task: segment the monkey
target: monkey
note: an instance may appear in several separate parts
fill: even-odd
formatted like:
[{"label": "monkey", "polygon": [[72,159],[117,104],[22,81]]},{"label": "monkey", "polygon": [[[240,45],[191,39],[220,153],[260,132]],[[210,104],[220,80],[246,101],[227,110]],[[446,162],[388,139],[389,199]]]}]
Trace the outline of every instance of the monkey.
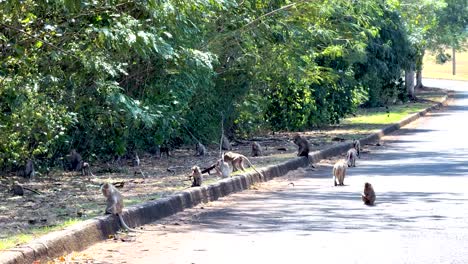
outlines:
[{"label": "monkey", "polygon": [[170,154],[170,148],[167,146],[160,146],[159,150],[160,148],[159,158],[160,158],[163,156],[161,155],[165,153],[168,159],[171,155]]},{"label": "monkey", "polygon": [[36,174],[33,161],[30,159],[28,159],[25,166],[24,165],[24,170],[21,170],[19,174],[21,176],[30,180],[34,178]]},{"label": "monkey", "polygon": [[82,158],[80,154],[74,149],[72,149],[70,153],[67,157],[70,167],[71,165],[71,170],[76,171],[80,171],[83,164],[82,163]]},{"label": "monkey", "polygon": [[245,169],[243,165],[244,160],[258,173],[262,176],[264,175],[257,170],[255,168],[248,158],[241,154],[232,152],[230,151],[231,152],[224,153],[223,158],[225,162],[231,162],[234,170],[239,170],[245,171]]},{"label": "monkey", "polygon": [[[346,162],[347,163],[344,159],[340,159],[342,160],[337,161],[333,167],[333,172],[334,186],[340,185],[341,186],[345,185],[344,184],[344,180],[346,172],[347,166]],[[338,184],[337,182],[338,179]]]},{"label": "monkey", "polygon": [[193,166],[191,170],[192,170],[192,174],[188,177],[192,179],[192,183],[191,187],[194,187],[201,186],[203,181],[203,177],[199,166]]},{"label": "monkey", "polygon": [[219,175],[223,178],[227,178],[230,177],[231,171],[230,172],[229,164],[222,159],[220,159],[216,162],[215,169]]},{"label": "monkey", "polygon": [[132,160],[132,165],[133,167],[137,167],[138,168],[134,170],[134,176],[138,174],[141,174],[144,179],[146,176],[140,167],[141,163],[140,159],[137,153],[135,151],[135,155]]},{"label": "monkey", "polygon": [[293,139],[293,142],[299,147],[298,150],[297,156],[303,156],[308,157],[309,149],[310,149],[308,141],[305,138],[298,134],[296,134]]},{"label": "monkey", "polygon": [[195,156],[205,156],[207,154],[207,150],[205,146],[200,142],[197,142],[195,150],[196,150],[196,152]]},{"label": "monkey", "polygon": [[132,160],[132,166],[135,167],[139,167],[140,165],[140,159],[137,153],[135,151],[135,155],[133,159]]},{"label": "monkey", "polygon": [[11,193],[12,191],[13,195],[18,196],[23,196],[24,194],[24,190],[22,186],[18,184],[14,184],[11,190]]},{"label": "monkey", "polygon": [[95,175],[91,172],[90,165],[88,162],[81,161],[81,168],[82,176],[90,176],[88,175],[95,177]]},{"label": "monkey", "polygon": [[232,150],[232,146],[231,144],[225,135],[223,133],[222,138],[222,147],[221,145],[222,150]]},{"label": "monkey", "polygon": [[357,153],[357,157],[360,158],[360,149],[361,151],[360,141],[358,140],[353,140],[353,148],[355,148]]},{"label": "monkey", "polygon": [[355,148],[352,148],[348,150],[347,155],[347,163],[348,167],[356,167],[356,163],[357,151]]},{"label": "monkey", "polygon": [[362,201],[367,205],[374,205],[376,198],[376,196],[373,188],[371,184],[367,182],[366,182],[364,186],[364,190],[362,194],[361,195]]},{"label": "monkey", "polygon": [[107,200],[107,205],[105,210],[105,214],[108,214],[117,215],[120,221],[121,226],[125,229],[131,231],[138,231],[128,227],[128,226],[124,221],[122,217],[123,207],[124,206],[123,201],[123,197],[121,194],[112,184],[108,183],[104,183],[101,187],[101,191],[104,196]]},{"label": "monkey", "polygon": [[252,142],[251,147],[251,155],[252,157],[261,156],[263,155],[261,147],[259,143],[257,142]]}]

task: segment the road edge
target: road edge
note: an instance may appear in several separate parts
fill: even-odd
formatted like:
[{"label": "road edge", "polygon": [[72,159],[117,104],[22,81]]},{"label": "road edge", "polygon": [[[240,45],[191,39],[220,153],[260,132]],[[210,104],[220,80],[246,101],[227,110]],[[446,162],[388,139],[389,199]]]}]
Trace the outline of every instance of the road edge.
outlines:
[{"label": "road edge", "polygon": [[[272,165],[258,169],[263,175],[253,172],[221,180],[215,183],[205,186],[188,189],[164,198],[129,207],[123,214],[123,218],[129,226],[141,226],[182,211],[199,204],[217,200],[221,197],[250,188],[252,184],[268,181],[276,177],[280,177],[295,169],[308,166],[309,162],[316,163],[323,159],[339,155],[346,152],[352,146],[352,142],[343,142],[322,150],[309,154],[309,159],[301,156],[276,165]],[[60,231],[53,232],[34,240],[27,244],[3,251],[0,256],[0,263],[9,264],[27,264],[32,263],[36,260],[42,261],[49,260],[74,251],[81,251],[94,244],[108,238],[120,229],[118,218],[108,215],[90,219]],[[412,122],[432,111],[447,105],[449,99],[453,98],[454,91],[448,91],[441,101],[417,113],[410,115],[399,122],[386,127],[360,139],[362,145],[370,144]]]}]

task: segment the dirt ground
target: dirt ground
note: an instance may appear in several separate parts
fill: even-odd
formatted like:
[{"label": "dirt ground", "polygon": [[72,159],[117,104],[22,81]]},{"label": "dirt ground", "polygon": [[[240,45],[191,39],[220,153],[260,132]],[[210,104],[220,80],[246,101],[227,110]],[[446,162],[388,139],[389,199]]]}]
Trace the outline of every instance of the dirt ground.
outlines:
[{"label": "dirt ground", "polygon": [[[52,228],[71,220],[83,220],[103,214],[105,201],[99,190],[101,184],[105,182],[119,183],[123,185],[120,189],[126,200],[126,206],[160,198],[190,187],[191,183],[188,179],[188,175],[192,166],[197,165],[203,168],[213,164],[220,155],[218,145],[208,146],[208,155],[201,157],[196,157],[194,147],[190,146],[173,150],[170,157],[156,158],[147,154],[140,156],[142,165],[141,169],[145,174],[146,178],[139,174],[134,175],[135,168],[131,166],[130,160],[116,172],[112,173],[106,172],[106,164],[98,165],[93,168],[96,177],[84,177],[77,173],[58,171],[53,171],[47,176],[41,176],[29,182],[22,178],[14,176],[0,177],[0,241],[15,235],[33,233],[39,229]],[[256,167],[261,167],[282,162],[295,156],[297,148],[291,141],[294,133],[276,133],[246,141],[242,140],[232,141],[233,151],[246,155]],[[307,138],[313,151],[321,150],[339,141],[350,140],[363,137],[370,131],[355,125],[348,124],[331,126],[318,130],[300,133]],[[26,190],[24,196],[15,196],[9,191],[14,181],[18,181],[24,186],[39,192],[39,194]],[[251,142],[257,141],[263,148],[264,156],[260,157],[250,157]],[[208,184],[219,179],[216,174],[204,175],[204,184]],[[427,89],[421,93],[433,94],[435,90]],[[386,125],[374,125],[374,130]]]}]

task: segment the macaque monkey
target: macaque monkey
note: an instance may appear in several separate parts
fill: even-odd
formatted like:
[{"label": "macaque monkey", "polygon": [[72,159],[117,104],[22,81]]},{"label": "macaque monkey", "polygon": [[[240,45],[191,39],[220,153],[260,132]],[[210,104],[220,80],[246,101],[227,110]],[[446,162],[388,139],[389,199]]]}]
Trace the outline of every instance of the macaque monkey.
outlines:
[{"label": "macaque monkey", "polygon": [[33,161],[30,159],[28,159],[24,168],[25,168],[24,171],[21,171],[21,176],[30,180],[34,178],[36,173],[35,170]]},{"label": "macaque monkey", "polygon": [[257,142],[252,142],[251,147],[251,153],[252,157],[261,156],[263,155],[261,147],[259,143]]},{"label": "macaque monkey", "polygon": [[230,151],[231,152],[224,153],[223,158],[225,162],[231,162],[234,171],[241,169],[239,170],[245,171],[245,166],[244,168],[243,162],[245,161],[258,173],[262,176],[264,175],[257,170],[255,168],[248,158],[241,154],[232,152]]},{"label": "macaque monkey", "polygon": [[192,180],[192,186],[190,187],[194,187],[201,186],[203,181],[203,177],[199,166],[193,166],[191,170],[192,170],[192,174],[188,177]]},{"label": "macaque monkey", "polygon": [[123,211],[123,197],[121,194],[112,184],[108,183],[104,183],[101,187],[101,189],[102,193],[107,200],[107,205],[105,210],[105,214],[109,214],[116,215],[118,216],[122,227],[127,230],[133,231],[137,231],[128,227],[128,226],[124,221],[121,215]]},{"label": "macaque monkey", "polygon": [[162,155],[163,154],[165,153],[168,159],[171,155],[170,154],[170,148],[167,146],[161,146],[160,149],[160,156],[159,156],[161,159]]},{"label": "macaque monkey", "polygon": [[132,160],[132,166],[135,167],[139,167],[140,165],[140,159],[137,153],[135,151],[135,155],[133,159]]},{"label": "macaque monkey", "polygon": [[346,172],[347,167],[347,163],[344,159],[340,159],[342,160],[337,161],[334,166],[333,168],[333,172],[334,186],[340,185],[341,186],[345,185],[344,184],[344,180]]},{"label": "macaque monkey", "polygon": [[228,163],[223,160],[224,159],[220,159],[216,162],[215,169],[219,175],[223,178],[227,178],[230,177],[230,173],[231,173]]},{"label": "macaque monkey", "polygon": [[71,167],[71,170],[76,171],[78,171],[82,169],[82,158],[80,154],[74,149],[73,148],[67,158]]},{"label": "macaque monkey", "polygon": [[82,176],[94,176],[92,177],[96,176],[91,172],[90,165],[88,162],[85,162],[81,161],[81,168]]},{"label": "macaque monkey", "polygon": [[360,149],[361,151],[360,141],[358,140],[353,140],[353,146],[356,150],[357,154],[357,157],[361,158],[360,157]]},{"label": "macaque monkey", "polygon": [[296,134],[293,139],[293,142],[299,147],[298,150],[297,156],[303,156],[308,157],[309,149],[310,149],[308,141],[305,138],[298,134]]},{"label": "macaque monkey", "polygon": [[366,182],[364,186],[364,191],[361,195],[362,201],[367,205],[374,205],[376,198],[376,196],[373,188],[371,184]]},{"label": "macaque monkey", "polygon": [[356,167],[357,150],[354,148],[352,148],[348,150],[347,155],[347,163],[348,167]]},{"label": "macaque monkey", "polygon": [[195,150],[196,150],[196,152],[195,156],[205,156],[207,154],[207,150],[205,146],[202,143],[198,142],[197,142]]},{"label": "macaque monkey", "polygon": [[232,146],[231,144],[225,135],[223,133],[222,138],[222,147],[221,145],[222,150],[232,150]]}]

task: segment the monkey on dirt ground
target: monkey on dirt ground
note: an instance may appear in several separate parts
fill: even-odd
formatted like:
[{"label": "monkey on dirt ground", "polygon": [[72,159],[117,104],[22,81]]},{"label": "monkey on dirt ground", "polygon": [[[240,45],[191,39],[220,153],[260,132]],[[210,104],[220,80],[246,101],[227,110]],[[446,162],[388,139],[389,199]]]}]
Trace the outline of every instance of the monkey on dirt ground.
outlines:
[{"label": "monkey on dirt ground", "polygon": [[196,145],[196,149],[195,147],[196,152],[195,156],[205,156],[207,154],[207,150],[206,148],[202,143],[198,142]]},{"label": "monkey on dirt ground", "polygon": [[74,149],[72,149],[69,155],[67,155],[68,162],[71,167],[69,168],[73,171],[81,171],[82,176],[88,176],[90,175],[94,177],[93,173],[91,171],[90,165],[89,163],[84,161],[79,153]]},{"label": "monkey on dirt ground", "polygon": [[141,163],[141,161],[137,153],[135,153],[135,155],[132,160],[132,166],[135,167],[139,167]]},{"label": "monkey on dirt ground", "polygon": [[309,151],[310,151],[310,147],[308,142],[305,138],[298,134],[296,134],[293,139],[293,141],[298,147],[298,151],[297,156],[303,156],[308,157]]},{"label": "monkey on dirt ground", "polygon": [[68,156],[67,154],[67,158],[70,166],[70,169],[74,171],[78,171],[82,169],[82,158],[80,154],[74,149],[73,148]]},{"label": "monkey on dirt ground", "polygon": [[224,159],[219,159],[216,163],[216,164],[215,168],[217,172],[222,178],[226,178],[230,177],[231,172],[229,167],[228,163],[223,160]]},{"label": "monkey on dirt ground", "polygon": [[355,148],[352,148],[348,150],[347,155],[347,161],[348,167],[356,167],[356,164],[357,152]]},{"label": "monkey on dirt ground", "polygon": [[222,159],[220,159],[215,162],[215,163],[208,167],[201,170],[202,175],[204,173],[212,174],[210,172],[214,169],[218,175],[222,177],[222,178],[226,178],[229,177],[231,172],[228,164]]},{"label": "monkey on dirt ground", "polygon": [[193,166],[191,170],[192,170],[192,174],[188,177],[192,180],[192,184],[191,187],[197,187],[202,185],[203,179],[202,173],[199,166]]},{"label": "monkey on dirt ground", "polygon": [[20,176],[24,177],[25,178],[30,180],[34,178],[36,174],[33,161],[30,159],[28,159],[25,166],[24,165],[24,170],[20,170],[19,172]]},{"label": "monkey on dirt ground", "polygon": [[263,155],[261,146],[260,145],[258,142],[252,142],[251,147],[251,155],[252,157],[261,156]]},{"label": "monkey on dirt ground", "polygon": [[232,146],[227,137],[223,134],[222,137],[222,142],[221,149],[224,150],[232,150]]},{"label": "monkey on dirt ground", "polygon": [[334,186],[340,185],[341,186],[345,185],[344,184],[344,180],[346,172],[347,166],[347,162],[343,159],[339,160],[338,160],[333,167],[333,172]]},{"label": "monkey on dirt ground", "polygon": [[376,198],[376,196],[373,188],[371,184],[367,182],[366,182],[364,186],[364,190],[362,194],[361,195],[362,201],[367,205],[374,205]]},{"label": "monkey on dirt ground", "polygon": [[112,184],[108,183],[104,183],[101,187],[101,189],[102,193],[107,200],[107,205],[105,210],[105,214],[108,214],[117,215],[120,221],[121,226],[125,229],[131,231],[138,232],[138,231],[131,228],[125,223],[122,217],[123,207],[124,206],[123,201],[123,197],[121,194]]},{"label": "monkey on dirt ground", "polygon": [[248,158],[245,156],[241,154],[232,152],[226,152],[228,153],[224,153],[223,158],[225,162],[231,162],[234,171],[241,169],[239,170],[245,171],[245,166],[244,168],[243,162],[246,161],[249,165],[251,167],[258,173],[262,176],[264,175],[257,170],[255,168]]},{"label": "monkey on dirt ground", "polygon": [[82,161],[81,169],[82,175],[83,176],[94,176],[92,177],[96,176],[91,172],[90,164],[88,162],[84,162]]}]

